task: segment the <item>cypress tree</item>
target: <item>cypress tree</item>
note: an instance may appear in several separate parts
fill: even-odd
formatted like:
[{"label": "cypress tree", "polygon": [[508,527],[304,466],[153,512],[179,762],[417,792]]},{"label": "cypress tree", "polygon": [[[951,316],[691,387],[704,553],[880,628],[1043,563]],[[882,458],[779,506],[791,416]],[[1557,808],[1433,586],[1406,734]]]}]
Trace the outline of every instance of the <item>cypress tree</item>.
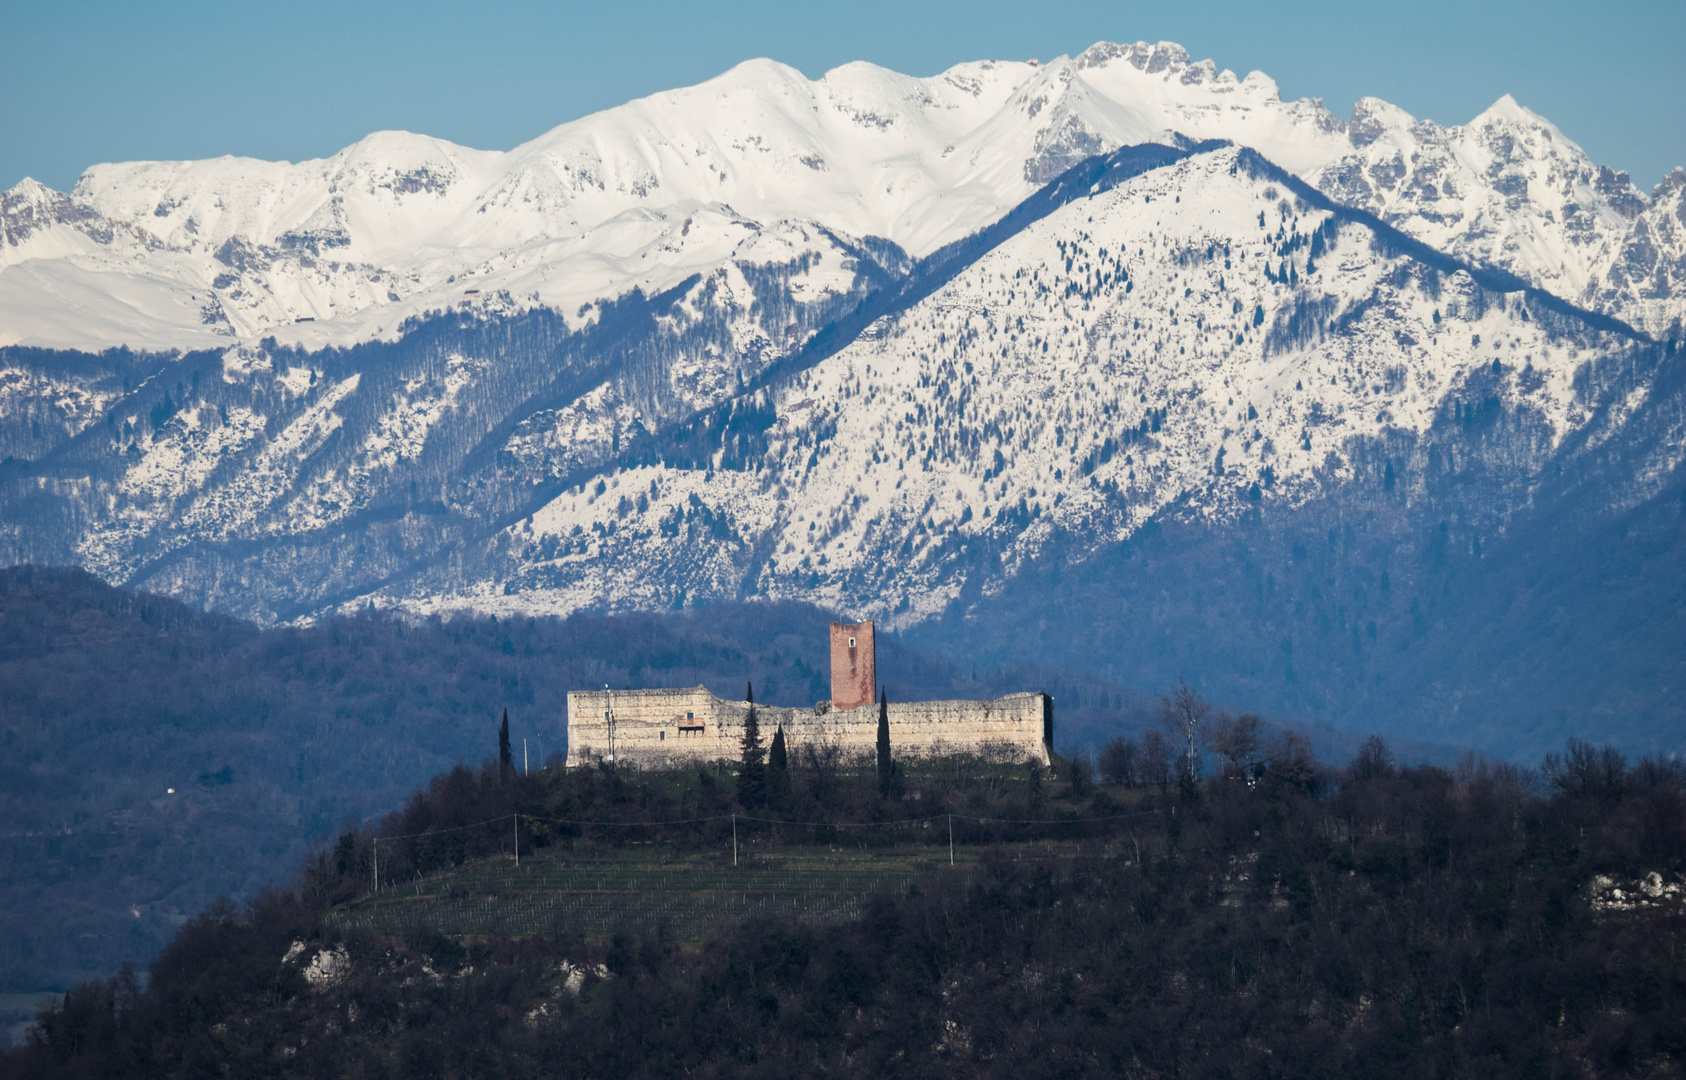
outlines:
[{"label": "cypress tree", "polygon": [[877,772],[881,795],[889,796],[892,785],[893,763],[891,753],[887,713],[887,693],[881,689],[881,694],[877,735]]},{"label": "cypress tree", "polygon": [[505,776],[512,774],[513,770],[512,754],[510,742],[507,710],[505,708],[499,733],[499,757],[501,774]]},{"label": "cypress tree", "polygon": [[740,803],[747,808],[756,808],[764,803],[766,797],[765,750],[760,737],[758,719],[753,699],[752,684],[747,691],[748,707],[741,744],[741,762],[738,780],[738,795]]},{"label": "cypress tree", "polygon": [[776,806],[783,806],[787,800],[789,792],[789,776],[786,743],[782,723],[776,730],[768,755],[767,786],[768,802]]}]

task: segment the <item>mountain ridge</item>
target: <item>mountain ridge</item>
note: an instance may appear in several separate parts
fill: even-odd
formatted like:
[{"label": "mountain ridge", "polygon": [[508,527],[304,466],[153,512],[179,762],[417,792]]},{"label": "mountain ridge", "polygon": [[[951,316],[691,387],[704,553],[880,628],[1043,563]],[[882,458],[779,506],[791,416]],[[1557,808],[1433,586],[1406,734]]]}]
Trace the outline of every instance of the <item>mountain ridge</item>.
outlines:
[{"label": "mountain ridge", "polygon": [[[293,164],[230,158],[94,166],[67,196],[26,181],[0,202],[0,309],[19,344],[187,347],[276,336],[313,347],[395,335],[406,317],[463,303],[549,306],[583,319],[582,307],[637,287],[658,292],[723,259],[753,226],[807,220],[856,238],[880,236],[919,256],[982,228],[1079,160],[1128,144],[1224,138],[1254,147],[1342,202],[1370,209],[1405,231],[1658,333],[1677,333],[1685,236],[1669,181],[1649,201],[1621,174],[1598,169],[1551,124],[1505,97],[1464,127],[1443,128],[1367,97],[1343,123],[1315,99],[1286,102],[1261,72],[1239,78],[1171,43],[1104,44],[1040,65],[983,60],[920,80],[857,62],[812,81],[773,61],[748,61],[695,88],[664,92],[563,125],[507,152],[477,151],[413,133],[378,132],[328,158]],[[40,319],[41,300],[76,296],[83,318],[57,329]]]},{"label": "mountain ridge", "polygon": [[[1091,588],[1172,636],[1213,636],[1202,614],[1172,599],[1197,577],[1291,583],[1294,611],[1246,605],[1184,669],[1276,712],[1350,722],[1376,689],[1441,655],[1455,687],[1487,678],[1441,651],[1454,579],[1504,622],[1507,586],[1526,590],[1527,558],[1497,555],[1518,529],[1564,560],[1560,594],[1600,623],[1584,566],[1612,534],[1570,529],[1581,554],[1559,543],[1555,504],[1645,532],[1636,579],[1667,579],[1670,494],[1682,476],[1672,257],[1675,188],[1647,203],[1536,115],[1504,99],[1467,126],[1444,129],[1367,98],[1344,125],[1315,102],[1282,103],[1267,79],[1238,79],[1166,45],[1106,46],[1041,66],[974,66],[919,81],[861,66],[812,82],[761,65],[557,129],[534,202],[490,231],[578,219],[573,237],[541,236],[509,273],[546,266],[599,291],[576,308],[446,273],[451,303],[415,311],[387,300],[358,309],[401,320],[368,337],[355,317],[187,352],[0,350],[0,551],[6,561],[84,565],[99,575],[268,623],[381,607],[415,615],[688,609],[734,599],[796,599],[919,634],[932,650],[993,648],[985,623],[1070,666],[1133,649],[1139,685],[1164,682],[1156,647],[1117,623],[1085,653],[1048,630],[1044,605],[1085,605],[1058,582],[1108,570]],[[358,190],[296,200],[269,237],[214,232],[175,250],[193,209],[127,196],[155,234],[44,189],[10,195],[0,254],[70,235],[207,263],[243,291],[310,264],[330,277],[369,252],[403,206],[470,190],[374,143],[340,178]],[[723,112],[653,155],[688,146],[715,186],[793,183],[755,202],[701,203],[670,177],[632,192],[638,161],[586,137],[623,117],[681,116],[705,99]],[[1279,164],[1258,147],[1159,124],[1227,101],[1207,128],[1264,129],[1301,167]],[[991,190],[988,213],[942,244],[952,217],[867,232]],[[1117,552],[1181,527],[1186,556],[1155,555],[1144,579]],[[799,219],[770,216],[818,183],[854,192]],[[1458,699],[1422,688],[1391,695],[1387,724]],[[1564,645],[1514,624],[1511,657],[1530,664]],[[1594,264],[1651,274],[1612,300],[1588,273]],[[1666,587],[1634,599],[1636,625],[1669,626]],[[952,163],[941,124],[1000,144]],[[1483,748],[1510,755],[1535,745],[1521,719]],[[803,130],[854,156],[803,165]],[[1596,677],[1584,705],[1595,713],[1628,692]],[[895,158],[900,178],[867,187],[853,171]],[[1639,697],[1675,717],[1663,675]],[[587,151],[621,171],[580,178]],[[39,258],[0,266],[0,311],[8,281]],[[799,103],[802,124],[757,128]],[[1651,262],[1622,254],[1640,236]],[[1245,641],[1279,642],[1275,660]],[[1130,130],[1150,140],[1108,148]]]}]

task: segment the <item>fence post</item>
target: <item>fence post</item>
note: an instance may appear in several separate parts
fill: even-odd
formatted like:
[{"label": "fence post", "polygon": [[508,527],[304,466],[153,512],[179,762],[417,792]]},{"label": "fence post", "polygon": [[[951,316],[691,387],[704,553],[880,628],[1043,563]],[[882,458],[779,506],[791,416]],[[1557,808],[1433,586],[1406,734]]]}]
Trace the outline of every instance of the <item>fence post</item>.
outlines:
[{"label": "fence post", "polygon": [[950,847],[951,863],[951,869],[955,864],[955,858],[953,828],[953,814],[948,815],[948,826]]},{"label": "fence post", "polygon": [[736,823],[735,812],[732,816],[733,844],[733,863],[734,867],[738,867],[738,847]]}]

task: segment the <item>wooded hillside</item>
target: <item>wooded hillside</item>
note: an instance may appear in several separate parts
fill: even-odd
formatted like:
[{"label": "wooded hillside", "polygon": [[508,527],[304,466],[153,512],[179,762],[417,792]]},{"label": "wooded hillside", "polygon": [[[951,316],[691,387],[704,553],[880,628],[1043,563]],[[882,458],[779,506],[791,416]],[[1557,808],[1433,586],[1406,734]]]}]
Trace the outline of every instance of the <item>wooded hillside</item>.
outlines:
[{"label": "wooded hillside", "polygon": [[[0,1072],[5,1076],[661,1076],[672,1075],[1656,1077],[1678,1075],[1686,1053],[1686,923],[1681,906],[1686,840],[1686,776],[1671,762],[1629,762],[1580,742],[1548,760],[1543,775],[1471,761],[1463,769],[1397,768],[1379,741],[1340,771],[1316,766],[1297,739],[1276,739],[1251,782],[1232,773],[1195,784],[1095,785],[1082,765],[1015,778],[981,766],[904,771],[896,788],[873,774],[788,762],[788,791],[756,816],[827,823],[760,827],[782,844],[825,847],[876,822],[949,813],[978,819],[976,869],[963,874],[934,870],[840,923],[757,918],[723,925],[698,948],[648,924],[589,941],[562,925],[538,935],[444,935],[417,921],[401,934],[343,930],[337,914],[368,891],[366,854],[377,835],[406,858],[508,859],[473,815],[521,815],[526,859],[578,858],[649,842],[651,822],[746,812],[730,775],[579,772],[520,778],[495,764],[442,777],[374,831],[347,834],[289,886],[242,908],[216,904],[186,925],[156,962],[144,991],[131,972],[78,988]],[[668,849],[725,852],[714,824],[663,831]],[[454,852],[427,837],[478,837]],[[1060,838],[1053,847],[1025,843],[1039,832]],[[576,822],[539,833],[543,818]]]}]

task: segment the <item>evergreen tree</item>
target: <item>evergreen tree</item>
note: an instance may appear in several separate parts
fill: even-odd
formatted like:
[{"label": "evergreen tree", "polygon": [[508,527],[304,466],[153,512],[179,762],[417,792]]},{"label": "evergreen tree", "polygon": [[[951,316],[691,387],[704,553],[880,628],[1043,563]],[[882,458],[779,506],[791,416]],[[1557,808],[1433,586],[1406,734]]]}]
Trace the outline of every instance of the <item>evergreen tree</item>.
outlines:
[{"label": "evergreen tree", "polygon": [[499,733],[499,757],[501,774],[507,777],[513,773],[513,766],[507,709],[505,708]]},{"label": "evergreen tree", "polygon": [[1163,795],[1167,789],[1171,776],[1170,764],[1171,750],[1163,733],[1159,731],[1148,731],[1143,738],[1140,750],[1139,762],[1140,774],[1143,783],[1156,784]]},{"label": "evergreen tree", "polygon": [[752,684],[747,691],[748,707],[741,744],[741,762],[738,780],[738,799],[745,808],[757,808],[766,802],[767,785],[765,771],[766,750],[760,737],[758,719],[753,699]]},{"label": "evergreen tree", "polygon": [[781,723],[776,730],[768,755],[767,786],[768,803],[782,808],[788,800],[790,785],[786,741]]},{"label": "evergreen tree", "polygon": [[887,711],[887,693],[881,689],[880,707],[877,734],[877,773],[881,795],[888,796],[891,791],[893,779],[893,763],[890,744]]}]

